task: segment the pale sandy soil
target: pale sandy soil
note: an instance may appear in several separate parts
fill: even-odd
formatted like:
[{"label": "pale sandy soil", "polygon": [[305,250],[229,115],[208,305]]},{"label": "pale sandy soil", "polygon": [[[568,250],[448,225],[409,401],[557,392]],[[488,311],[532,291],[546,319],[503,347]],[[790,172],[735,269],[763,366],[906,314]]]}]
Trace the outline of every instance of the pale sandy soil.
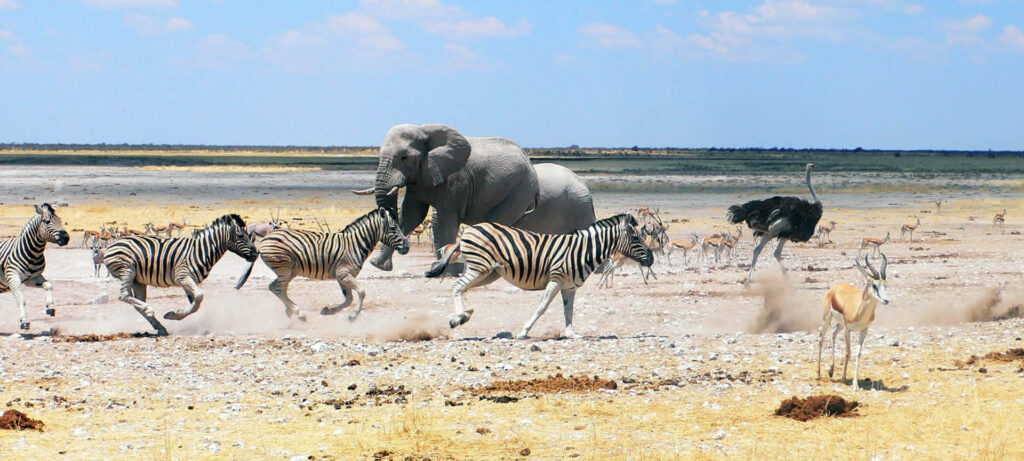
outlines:
[{"label": "pale sandy soil", "polygon": [[[534,341],[493,339],[499,332],[516,332],[536,306],[540,294],[515,290],[502,281],[468,295],[476,311],[469,324],[448,330],[451,279],[427,280],[421,275],[432,259],[427,244],[416,246],[386,274],[367,265],[359,278],[368,294],[359,320],[318,316],[319,307],[342,299],[336,283],[299,280],[292,284],[293,297],[308,310],[310,321],[303,325],[286,319],[279,301],[265,289],[273,275],[261,262],[241,292],[231,288],[245,263],[228,254],[202,286],[207,295],[202,311],[181,322],[165,321],[173,337],[56,344],[49,336],[18,336],[17,314],[9,293],[0,297],[0,403],[45,421],[46,433],[0,431],[0,451],[6,459],[71,458],[213,459],[369,458],[385,449],[394,459],[621,458],[726,457],[923,459],[1022,457],[1024,362],[955,364],[972,356],[1021,347],[1024,321],[1013,317],[1024,296],[1020,216],[1024,209],[1017,178],[970,178],[906,185],[907,177],[824,174],[819,192],[826,208],[825,219],[839,222],[829,244],[786,245],[783,262],[791,271],[785,280],[766,249],[754,287],[742,287],[752,245],[748,232],[731,262],[683,265],[680,253],[653,266],[658,278],[645,287],[631,266],[611,289],[599,289],[594,278],[577,293],[575,327],[586,340],[557,340],[563,320],[557,300],[533,330]],[[314,216],[327,217],[336,229],[372,207],[371,199],[352,196],[346,189],[367,186],[373,174],[323,171],[221,172],[133,169],[14,167],[0,171],[0,234],[15,234],[31,210],[25,204],[47,200],[70,203],[61,213],[74,229],[115,220],[131,225],[186,218],[197,224],[229,211],[260,219],[273,207],[297,226]],[[862,283],[851,262],[861,236],[883,237],[888,230],[895,240],[882,247],[888,256],[891,305],[880,307],[862,358],[862,389],[815,379],[817,336],[824,292],[835,282]],[[725,206],[779,191],[802,194],[799,180],[750,177],[660,178],[672,184],[701,183],[711,194],[679,187],[667,193],[641,192],[653,178],[587,177],[589,183],[625,183],[618,188],[594,187],[598,214],[605,215],[642,205],[659,207],[671,226],[673,239],[731,229],[723,220]],[[147,324],[131,307],[116,300],[117,285],[109,278],[94,278],[87,248],[49,249],[46,275],[54,282],[57,318],[44,317],[42,290],[25,289],[33,334],[57,328],[62,336],[147,331]],[[511,403],[480,401],[471,390],[496,381],[543,378],[557,373],[615,379],[618,389],[579,393],[498,393],[522,399]],[[830,392],[861,401],[860,417],[797,422],[771,415],[784,398]],[[186,305],[180,289],[150,289],[150,299],[159,314]],[[922,217],[914,242],[900,242],[899,225]],[[412,393],[367,397],[367,390],[400,385]],[[992,213],[1008,208],[1006,229],[992,229]],[[932,200],[941,194],[948,201],[937,216]],[[423,336],[436,337],[429,341],[399,341]],[[104,293],[111,301],[93,304]]]}]

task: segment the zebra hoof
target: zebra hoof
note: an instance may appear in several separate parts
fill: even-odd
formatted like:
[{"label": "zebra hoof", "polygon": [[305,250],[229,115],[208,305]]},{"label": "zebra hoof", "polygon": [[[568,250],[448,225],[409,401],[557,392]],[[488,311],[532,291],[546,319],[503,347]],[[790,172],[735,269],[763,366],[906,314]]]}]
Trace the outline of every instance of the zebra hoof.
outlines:
[{"label": "zebra hoof", "polygon": [[180,320],[181,316],[177,313],[173,311],[168,311],[163,317],[164,319],[171,320]]},{"label": "zebra hoof", "polygon": [[20,325],[20,329],[23,330],[29,330],[30,328],[30,322],[22,322]]},{"label": "zebra hoof", "polygon": [[47,308],[45,311],[46,315],[53,317],[55,316],[55,309],[51,308]]},{"label": "zebra hoof", "polygon": [[529,339],[529,336],[525,333],[521,333],[515,337],[518,340],[524,340]]},{"label": "zebra hoof", "polygon": [[340,311],[340,309],[329,306],[326,306],[321,309],[320,314],[321,315],[333,315]]},{"label": "zebra hoof", "polygon": [[306,315],[300,313],[295,315],[295,319],[301,322],[306,322],[307,320]]},{"label": "zebra hoof", "polygon": [[378,269],[384,271],[391,271],[393,268],[392,260],[390,258],[384,261],[379,261],[376,259],[371,259],[371,264]]}]

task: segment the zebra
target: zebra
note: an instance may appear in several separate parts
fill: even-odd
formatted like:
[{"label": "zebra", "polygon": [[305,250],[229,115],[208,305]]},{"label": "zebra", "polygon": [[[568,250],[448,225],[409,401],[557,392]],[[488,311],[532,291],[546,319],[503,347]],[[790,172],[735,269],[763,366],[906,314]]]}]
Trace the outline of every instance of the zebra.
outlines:
[{"label": "zebra", "polygon": [[46,301],[46,314],[53,317],[55,313],[51,282],[47,281],[43,275],[45,264],[44,250],[48,241],[65,247],[70,240],[70,235],[64,230],[61,218],[57,216],[53,207],[46,202],[34,207],[36,215],[28,220],[19,237],[0,240],[0,269],[3,275],[0,279],[0,293],[11,291],[19,310],[20,329],[27,331],[30,327],[25,309],[25,302],[20,285],[27,282],[31,287],[40,287],[45,291]]},{"label": "zebra", "polygon": [[[355,281],[367,257],[375,248],[378,241],[404,255],[409,252],[409,241],[399,229],[397,217],[385,208],[381,207],[356,219],[341,231],[330,233],[292,229],[279,229],[272,232],[257,243],[259,253],[265,264],[278,276],[268,287],[283,303],[288,317],[295,315],[299,321],[307,320],[287,294],[288,285],[295,276],[302,276],[316,280],[337,280],[345,298],[343,303],[333,307],[327,306],[320,311],[320,315],[332,315],[351,304],[353,299],[352,292],[356,293],[356,306],[348,319],[353,322],[361,311],[365,292]],[[255,260],[242,275],[235,288],[241,289],[251,272]]]},{"label": "zebra", "polygon": [[572,329],[573,303],[576,289],[583,285],[587,277],[616,253],[621,253],[647,267],[653,264],[653,254],[638,232],[636,219],[631,214],[621,214],[598,221],[587,228],[568,234],[541,234],[493,223],[483,223],[467,227],[458,241],[445,247],[440,258],[425,275],[429,278],[438,277],[460,253],[467,263],[465,272],[453,285],[452,291],[455,303],[455,315],[449,319],[449,327],[454,328],[467,322],[474,311],[465,307],[464,294],[468,289],[489,284],[500,277],[522,289],[544,292],[537,310],[524,326],[517,338],[525,339],[534,324],[547,308],[557,291],[561,292],[565,322],[565,337],[580,338]]},{"label": "zebra", "polygon": [[204,296],[198,285],[206,278],[214,265],[228,250],[251,262],[259,256],[246,231],[246,225],[238,214],[227,214],[215,220],[209,227],[192,237],[184,238],[163,238],[152,236],[128,236],[113,243],[106,250],[104,261],[109,273],[121,281],[119,300],[131,305],[147,320],[160,336],[167,336],[167,330],[154,316],[153,310],[146,302],[147,286],[165,287],[178,286],[183,288],[191,305],[188,310],[167,312],[163,318],[173,320],[182,320],[198,310]]}]

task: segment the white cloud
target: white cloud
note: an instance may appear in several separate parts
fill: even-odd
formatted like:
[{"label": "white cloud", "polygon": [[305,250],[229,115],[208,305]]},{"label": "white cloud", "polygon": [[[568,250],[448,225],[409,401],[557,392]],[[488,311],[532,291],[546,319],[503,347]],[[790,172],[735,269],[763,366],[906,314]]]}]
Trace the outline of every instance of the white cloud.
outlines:
[{"label": "white cloud", "polygon": [[223,33],[216,33],[208,36],[196,43],[192,56],[184,59],[175,60],[175,63],[184,67],[219,70],[232,68],[239,61],[250,59],[255,55],[251,49],[242,42],[232,39]]},{"label": "white cloud", "polygon": [[181,30],[187,30],[192,28],[193,24],[185,18],[177,17],[171,17],[165,22],[164,27],[165,29],[170,31]]},{"label": "white cloud", "polygon": [[990,17],[983,14],[978,14],[978,15],[962,20],[955,20],[947,21],[944,27],[946,30],[952,33],[976,33],[981,32],[989,28],[993,23]]},{"label": "white cloud", "polygon": [[21,42],[15,42],[7,47],[9,53],[16,57],[22,58],[27,57],[32,55],[32,50]]},{"label": "white cloud", "polygon": [[603,23],[590,23],[578,28],[578,32],[589,42],[605,48],[623,48],[639,46],[641,42],[637,36],[631,32],[620,27]]},{"label": "white cloud", "polygon": [[178,0],[83,0],[82,4],[87,7],[100,8],[129,8],[155,6],[164,7],[175,7],[179,6]]},{"label": "white cloud", "polygon": [[464,14],[460,7],[445,5],[438,0],[360,0],[360,8],[372,16],[385,19],[393,19],[423,21],[448,20],[460,18]]},{"label": "white cloud", "polygon": [[12,0],[0,0],[0,10],[13,10],[18,9],[23,7],[22,3]]},{"label": "white cloud", "polygon": [[12,41],[16,39],[16,37],[12,32],[4,30],[0,30],[0,40],[10,40]]},{"label": "white cloud", "polygon": [[527,35],[532,32],[533,26],[524,20],[515,26],[510,26],[492,16],[488,16],[479,19],[454,22],[433,22],[424,24],[424,28],[429,32],[451,38],[462,39],[472,39],[484,37],[517,37]]},{"label": "white cloud", "polygon": [[125,25],[142,35],[155,36],[171,31],[178,31],[190,29],[193,26],[191,22],[183,18],[177,17],[173,17],[165,21],[162,21],[156,17],[133,12],[125,14],[124,19]]},{"label": "white cloud", "polygon": [[1024,51],[1024,32],[1018,27],[1014,25],[1009,25],[1004,27],[1003,32],[1000,36],[1000,41],[1018,51]]},{"label": "white cloud", "polygon": [[332,16],[328,19],[328,23],[332,29],[337,32],[354,34],[357,35],[376,34],[385,33],[385,28],[377,19],[363,14],[352,12],[348,12]]},{"label": "white cloud", "polygon": [[676,3],[677,0],[655,0],[655,3],[659,5],[670,5]]},{"label": "white cloud", "polygon": [[924,11],[924,7],[918,4],[908,3],[903,6],[903,13],[909,15],[916,15],[920,14]]},{"label": "white cloud", "polygon": [[479,70],[486,66],[480,54],[474,52],[464,45],[451,43],[444,44],[444,53],[443,62],[437,70],[442,73],[450,73],[471,70]]}]

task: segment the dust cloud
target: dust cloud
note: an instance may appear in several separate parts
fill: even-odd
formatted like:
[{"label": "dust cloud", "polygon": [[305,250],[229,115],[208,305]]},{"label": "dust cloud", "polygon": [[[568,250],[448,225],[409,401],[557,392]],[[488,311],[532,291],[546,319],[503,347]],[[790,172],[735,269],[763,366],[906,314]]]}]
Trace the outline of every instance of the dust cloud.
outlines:
[{"label": "dust cloud", "polygon": [[815,330],[821,322],[820,306],[815,309],[816,303],[811,303],[811,297],[800,294],[792,287],[787,278],[781,275],[763,277],[760,281],[758,290],[763,298],[763,305],[754,322],[748,331],[755,334],[768,333],[783,333]]}]

